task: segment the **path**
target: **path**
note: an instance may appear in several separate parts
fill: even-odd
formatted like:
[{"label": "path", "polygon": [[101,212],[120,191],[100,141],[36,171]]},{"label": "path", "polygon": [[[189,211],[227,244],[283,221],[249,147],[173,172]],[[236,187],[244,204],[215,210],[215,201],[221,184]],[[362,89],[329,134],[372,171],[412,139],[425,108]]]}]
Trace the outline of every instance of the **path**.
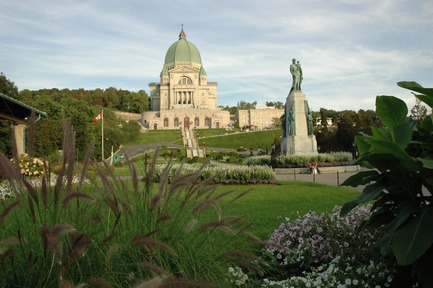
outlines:
[{"label": "path", "polygon": [[312,175],[314,174],[288,174],[282,175],[276,174],[276,180],[278,181],[299,180],[297,181],[313,182],[326,185],[333,186],[340,186],[345,188],[349,188],[359,190],[357,191],[362,191],[364,187],[362,186],[356,187],[346,186],[341,186],[343,182],[351,176],[356,174],[360,171],[355,171],[351,172],[343,172],[327,173]]}]

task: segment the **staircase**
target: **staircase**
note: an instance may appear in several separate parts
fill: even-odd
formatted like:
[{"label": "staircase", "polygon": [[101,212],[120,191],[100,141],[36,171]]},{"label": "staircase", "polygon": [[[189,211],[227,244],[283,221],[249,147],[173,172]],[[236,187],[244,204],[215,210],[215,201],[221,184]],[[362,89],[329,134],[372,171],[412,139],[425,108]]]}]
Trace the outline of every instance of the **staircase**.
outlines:
[{"label": "staircase", "polygon": [[194,136],[194,132],[193,134],[188,127],[187,127],[182,130],[183,143],[185,148],[186,148],[187,156],[188,158],[199,157],[205,157],[205,154],[204,149],[200,148],[197,141]]}]

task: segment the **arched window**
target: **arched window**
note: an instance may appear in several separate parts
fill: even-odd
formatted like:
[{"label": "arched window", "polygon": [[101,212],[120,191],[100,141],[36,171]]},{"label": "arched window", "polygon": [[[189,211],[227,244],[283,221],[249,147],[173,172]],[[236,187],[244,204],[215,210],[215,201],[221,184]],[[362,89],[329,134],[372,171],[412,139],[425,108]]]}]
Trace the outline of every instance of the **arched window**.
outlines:
[{"label": "arched window", "polygon": [[190,78],[186,77],[182,77],[178,82],[178,85],[192,85],[192,80]]},{"label": "arched window", "polygon": [[169,120],[166,116],[166,118],[164,118],[164,127],[168,127],[169,125]]},{"label": "arched window", "polygon": [[206,117],[205,120],[205,126],[210,128],[210,124],[211,122],[209,117]]},{"label": "arched window", "polygon": [[179,126],[179,119],[176,117],[174,120],[174,126],[177,127]]},{"label": "arched window", "polygon": [[198,117],[195,117],[194,122],[194,126],[198,127],[199,125],[200,127],[200,122]]}]

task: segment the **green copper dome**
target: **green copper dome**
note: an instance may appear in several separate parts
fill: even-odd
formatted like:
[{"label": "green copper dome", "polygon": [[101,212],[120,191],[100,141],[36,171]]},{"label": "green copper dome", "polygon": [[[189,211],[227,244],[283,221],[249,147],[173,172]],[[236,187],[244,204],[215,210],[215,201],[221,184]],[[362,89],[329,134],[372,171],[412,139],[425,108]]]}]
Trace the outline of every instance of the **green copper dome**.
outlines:
[{"label": "green copper dome", "polygon": [[165,57],[165,64],[176,62],[193,62],[197,63],[201,65],[201,57],[199,52],[195,45],[190,42],[186,40],[186,35],[182,27],[182,29],[179,35],[179,40],[171,45],[168,50]]}]

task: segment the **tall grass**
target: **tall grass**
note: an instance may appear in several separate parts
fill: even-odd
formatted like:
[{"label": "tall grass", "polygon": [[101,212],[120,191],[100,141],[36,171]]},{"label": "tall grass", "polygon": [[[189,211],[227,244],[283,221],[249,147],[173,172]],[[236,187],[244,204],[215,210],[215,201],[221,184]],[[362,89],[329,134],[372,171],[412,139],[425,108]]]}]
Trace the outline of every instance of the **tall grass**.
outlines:
[{"label": "tall grass", "polygon": [[252,253],[264,242],[248,232],[250,225],[243,217],[224,215],[218,202],[231,194],[234,201],[243,195],[243,191],[230,190],[223,193],[215,193],[214,176],[200,180],[201,167],[196,171],[176,174],[169,183],[168,178],[171,164],[167,165],[161,176],[159,187],[153,187],[152,181],[157,155],[145,168],[144,175],[139,176],[132,162],[128,161],[131,178],[127,180],[119,178],[104,164],[96,165],[97,178],[87,178],[90,165],[91,145],[84,161],[78,180],[74,182],[75,161],[75,139],[72,127],[64,120],[63,160],[58,175],[53,175],[48,164],[38,186],[21,176],[18,166],[14,166],[5,155],[0,154],[0,176],[8,181],[14,190],[15,197],[1,200],[0,225],[0,287],[73,287],[77,286],[106,287],[229,287],[225,276],[230,266],[236,265],[252,271],[260,269],[262,261]]}]

